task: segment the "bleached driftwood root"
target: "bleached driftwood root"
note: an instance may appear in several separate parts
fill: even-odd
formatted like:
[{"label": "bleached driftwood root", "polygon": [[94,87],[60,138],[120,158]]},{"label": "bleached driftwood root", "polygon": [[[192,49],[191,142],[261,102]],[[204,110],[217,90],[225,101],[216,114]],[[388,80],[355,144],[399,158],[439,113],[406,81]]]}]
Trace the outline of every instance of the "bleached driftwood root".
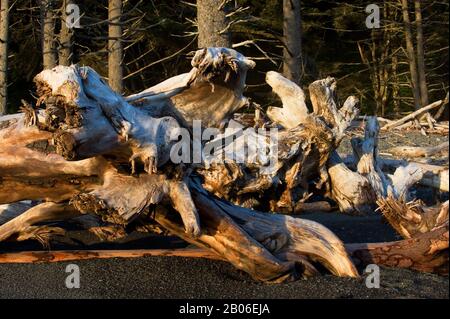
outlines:
[{"label": "bleached driftwood root", "polygon": [[[336,81],[331,78],[314,82],[309,89],[314,112],[308,113],[302,89],[275,72],[268,73],[267,80],[284,105],[282,109],[271,108],[268,115],[274,122],[270,126],[283,126],[278,135],[277,162],[271,167],[266,153],[245,162],[230,158],[230,144],[214,150],[213,156],[220,156],[228,161],[218,163],[174,164],[168,159],[174,142],[171,137],[182,128],[193,129],[192,120],[201,120],[203,127],[210,125],[220,128],[242,129],[234,144],[243,149],[265,150],[273,145],[267,136],[228,120],[247,100],[243,95],[246,72],[255,64],[233,50],[216,47],[198,51],[192,63],[192,72],[167,80],[159,85],[134,96],[123,98],[111,90],[93,69],[82,67],[59,67],[44,71],[36,77],[39,98],[38,104],[46,109],[39,112],[25,105],[22,114],[0,118],[0,204],[31,200],[40,201],[37,205],[0,225],[0,240],[36,238],[46,244],[52,231],[61,232],[39,223],[65,219],[75,219],[107,239],[116,237],[96,221],[118,226],[118,232],[131,222],[154,220],[169,231],[243,270],[259,281],[280,282],[317,274],[316,264],[320,263],[334,275],[356,277],[357,272],[342,242],[331,232],[320,224],[283,215],[259,213],[248,208],[287,212],[293,212],[315,192],[323,191],[337,202],[341,210],[350,213],[364,213],[374,209],[375,199],[379,202],[393,198],[397,204],[409,202],[409,187],[423,177],[423,172],[412,166],[400,169],[391,178],[381,171],[377,156],[377,139],[379,126],[375,118],[369,118],[364,140],[352,140],[357,167],[353,172],[340,160],[335,150],[345,135],[345,131],[358,112],[356,98],[350,97],[339,109],[336,96]],[[418,215],[397,211],[397,220],[408,220],[397,223],[411,234],[432,235],[445,222],[445,214],[427,214],[424,208]],[[414,266],[421,262],[412,244],[411,252],[405,251],[405,256],[412,256]],[[410,216],[423,222],[410,223]],[[226,137],[227,132],[222,130],[219,138]],[[247,138],[253,138],[253,143],[246,143]]]},{"label": "bleached driftwood root", "polygon": [[255,67],[255,63],[234,50],[225,48],[207,48],[197,51],[191,63],[193,68],[189,73],[178,75],[144,91],[125,98],[128,102],[147,110],[153,117],[160,117],[168,115],[174,117],[189,127],[194,119],[200,121],[204,127],[218,127],[231,118],[232,114],[249,103],[247,98],[243,96],[247,71]]},{"label": "bleached driftwood root", "polygon": [[[267,282],[287,281],[318,273],[312,262],[321,263],[336,275],[354,277],[358,275],[341,242],[326,228],[313,222],[301,221],[285,216],[258,214],[222,201],[207,193],[191,172],[196,168],[169,162],[172,135],[192,119],[202,119],[204,124],[219,125],[247,101],[242,95],[246,70],[254,64],[232,50],[214,48],[200,51],[194,59],[191,73],[176,78],[140,95],[126,99],[114,93],[92,69],[84,67],[59,67],[44,71],[36,77],[39,98],[38,103],[46,110],[38,112],[31,108],[24,109],[25,113],[0,119],[0,204],[36,199],[40,203],[0,226],[0,239],[4,240],[27,234],[35,224],[57,220],[79,218],[91,213],[108,223],[125,225],[136,219],[154,219],[167,229],[194,244],[203,247],[248,273],[255,279]],[[315,118],[305,125],[307,132],[303,143],[290,144],[287,136],[293,132],[285,132],[284,158],[300,161],[312,156],[318,160],[312,167],[289,169],[293,184],[304,183],[324,167],[334,134],[322,120]],[[215,110],[207,110],[205,105],[216,99]],[[313,146],[306,145],[308,138],[318,142]],[[298,127],[293,130],[301,137],[303,128]],[[171,103],[173,108],[158,108]],[[302,148],[306,154],[297,152]],[[164,109],[170,113],[160,113]]]},{"label": "bleached driftwood root", "polygon": [[[334,172],[327,171],[327,164],[329,157],[345,135],[345,131],[358,112],[357,106],[358,100],[352,96],[347,99],[343,106],[339,109],[336,100],[336,81],[332,78],[314,82],[310,87],[310,93],[316,112],[308,113],[305,101],[305,96],[301,88],[276,72],[269,72],[266,78],[267,82],[280,98],[283,104],[283,108],[269,108],[267,115],[273,120],[275,124],[282,127],[278,132],[276,164],[270,170],[266,161],[233,162],[233,158],[228,158],[228,148],[224,147],[213,156],[229,159],[228,163],[215,165],[197,170],[203,177],[205,188],[216,195],[239,205],[262,210],[268,210],[292,213],[296,211],[296,207],[307,199],[311,192],[317,191],[327,186],[328,180],[334,177]],[[271,148],[271,144],[266,137],[254,132],[253,128],[244,129],[243,134],[237,137],[237,148],[244,153],[247,146],[244,141],[249,136],[259,143],[259,149]]]},{"label": "bleached driftwood root", "polygon": [[267,110],[267,115],[273,122],[278,123],[288,130],[296,127],[301,124],[306,122],[309,113],[305,102],[305,95],[302,89],[298,85],[280,75],[279,73],[271,71],[266,74],[266,81],[279,96],[281,99],[283,106],[282,108],[274,107],[269,107]]},{"label": "bleached driftwood root", "polygon": [[[410,188],[423,179],[426,167],[413,163],[403,166],[396,167],[394,174],[390,175],[385,175],[381,168],[377,154],[377,138],[379,127],[376,118],[370,117],[367,121],[364,139],[352,139],[356,172],[352,172],[355,177],[345,178],[347,184],[358,185],[355,181],[364,178],[367,182],[375,196],[378,209],[390,224],[405,240],[394,242],[369,244],[356,244],[346,245],[347,250],[355,261],[364,264],[373,264],[412,269],[422,271],[448,274],[448,202],[434,207],[426,207],[421,201],[414,199],[410,192]],[[343,170],[349,170],[342,162]]]}]

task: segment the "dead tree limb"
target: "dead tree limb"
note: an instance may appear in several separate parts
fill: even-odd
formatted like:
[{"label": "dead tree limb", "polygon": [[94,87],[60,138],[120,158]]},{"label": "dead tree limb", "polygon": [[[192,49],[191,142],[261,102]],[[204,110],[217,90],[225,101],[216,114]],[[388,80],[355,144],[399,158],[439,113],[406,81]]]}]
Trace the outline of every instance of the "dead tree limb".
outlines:
[{"label": "dead tree limb", "polygon": [[398,157],[402,158],[406,157],[410,158],[419,157],[427,157],[440,154],[441,153],[448,153],[449,145],[448,141],[435,146],[423,147],[415,147],[401,146],[389,149],[387,152]]},{"label": "dead tree limb", "polygon": [[401,125],[407,122],[415,119],[418,118],[427,112],[440,106],[445,103],[445,100],[440,100],[423,107],[416,111],[396,121],[389,123],[384,126],[383,126],[382,130],[387,130],[392,129]]}]

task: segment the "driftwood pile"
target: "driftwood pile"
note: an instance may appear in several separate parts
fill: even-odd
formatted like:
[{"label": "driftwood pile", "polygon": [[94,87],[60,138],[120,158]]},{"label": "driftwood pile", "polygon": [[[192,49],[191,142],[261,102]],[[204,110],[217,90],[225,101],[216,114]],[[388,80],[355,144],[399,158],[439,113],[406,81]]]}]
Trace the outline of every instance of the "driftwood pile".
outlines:
[{"label": "driftwood pile", "polygon": [[[256,280],[267,282],[282,282],[318,274],[318,264],[337,276],[358,277],[356,265],[375,264],[448,274],[448,202],[428,208],[411,196],[410,188],[431,173],[416,164],[399,163],[391,176],[383,171],[383,163],[378,157],[378,136],[380,127],[376,117],[367,118],[364,138],[352,138],[353,158],[341,159],[336,150],[358,112],[358,99],[352,96],[340,107],[336,94],[336,81],[331,77],[311,83],[309,89],[312,112],[307,107],[305,94],[302,89],[276,72],[267,73],[267,82],[281,99],[282,107],[269,107],[266,118],[258,115],[251,125],[234,117],[234,113],[252,102],[243,96],[247,71],[255,67],[255,63],[233,50],[222,48],[209,48],[196,52],[190,73],[179,75],[133,96],[123,97],[112,91],[95,71],[87,67],[59,67],[41,72],[35,79],[38,97],[37,108],[24,102],[23,113],[0,117],[0,204],[6,204],[0,212],[0,241],[37,239],[46,246],[53,235],[61,235],[63,230],[47,222],[68,220],[78,224],[105,240],[113,240],[127,235],[128,224],[138,225],[140,230],[151,229],[154,223],[199,248],[195,251],[180,251],[179,255],[221,259],[248,273]],[[333,200],[344,214],[366,214],[379,211],[404,239],[398,242],[344,245],[331,231],[317,223],[288,215],[327,206],[308,201],[314,195]],[[0,261],[31,261],[118,257],[119,252],[70,252],[48,253],[2,254]],[[172,136],[187,131],[191,139],[182,145],[193,148],[188,161],[175,163],[171,154],[178,145]],[[216,128],[219,134],[198,144],[192,137],[211,128]],[[275,149],[273,141],[259,129],[278,129]],[[198,161],[193,160],[197,148],[213,150]],[[151,251],[123,253],[122,257],[152,255]],[[258,154],[242,160],[234,155],[239,154]],[[177,253],[156,252],[152,254],[177,255]]]},{"label": "driftwood pile", "polygon": [[[400,119],[395,121],[382,118],[378,119],[386,124],[381,129],[386,131],[391,130],[407,130],[416,129],[420,130],[423,135],[430,133],[448,135],[449,127],[449,122],[438,122],[444,112],[449,100],[448,92],[446,98],[435,102],[423,107],[416,111],[407,115]],[[430,115],[431,110],[437,110],[434,116]]]}]

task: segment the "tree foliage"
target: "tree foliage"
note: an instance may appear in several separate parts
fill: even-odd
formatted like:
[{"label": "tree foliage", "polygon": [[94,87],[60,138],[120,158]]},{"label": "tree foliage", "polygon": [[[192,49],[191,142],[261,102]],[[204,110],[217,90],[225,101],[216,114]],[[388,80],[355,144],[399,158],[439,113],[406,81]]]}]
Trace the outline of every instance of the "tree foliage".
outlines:
[{"label": "tree foliage", "polygon": [[[301,2],[302,28],[302,71],[301,84],[305,87],[314,80],[329,75],[337,77],[342,95],[355,94],[361,98],[363,112],[369,114],[382,113],[374,89],[371,61],[388,69],[387,85],[388,93],[383,112],[386,117],[414,109],[408,63],[405,46],[399,0],[380,1],[381,30],[370,30],[365,26],[367,2],[362,0],[350,1],[313,0]],[[176,2],[168,0],[129,0],[124,2],[122,22],[124,55],[123,60],[125,93],[137,92],[190,68],[184,57],[197,48],[196,6],[194,0]],[[247,56],[256,58],[258,71],[249,73],[247,94],[263,106],[272,104],[270,89],[264,83],[265,72],[271,70],[281,71],[283,51],[283,15],[282,0],[232,0],[232,5],[243,9],[231,18],[237,20],[231,27],[233,44],[241,44],[236,49]],[[22,97],[33,90],[32,78],[42,69],[41,24],[38,0],[18,0],[10,10],[9,71],[9,112],[17,111]],[[423,0],[422,6],[425,58],[430,102],[443,98],[448,90],[448,39],[449,3],[444,1]],[[80,21],[81,27],[74,32],[73,62],[93,67],[103,76],[107,76],[108,1],[76,1],[82,14]],[[363,61],[360,48],[368,49],[375,43],[379,51],[381,46],[389,45],[387,58],[370,57],[369,64]],[[55,35],[61,28],[61,0],[53,0],[53,8],[56,12]],[[390,36],[389,44],[380,37],[388,27]],[[410,1],[410,17],[414,22],[414,2]],[[387,16],[384,10],[385,6],[391,8]],[[393,61],[396,68],[393,73]]]}]

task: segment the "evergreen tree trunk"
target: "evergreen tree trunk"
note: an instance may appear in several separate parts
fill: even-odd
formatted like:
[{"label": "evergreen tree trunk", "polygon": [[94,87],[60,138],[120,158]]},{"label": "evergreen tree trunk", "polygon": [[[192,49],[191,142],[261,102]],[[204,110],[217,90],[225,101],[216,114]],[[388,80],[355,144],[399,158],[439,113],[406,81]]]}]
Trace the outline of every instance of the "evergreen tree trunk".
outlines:
[{"label": "evergreen tree trunk", "polygon": [[226,16],[226,9],[220,5],[220,1],[214,0],[197,0],[197,6],[198,38],[198,47],[202,48],[207,47],[231,47],[231,35],[228,29],[228,19]]},{"label": "evergreen tree trunk", "polygon": [[66,22],[67,18],[67,5],[73,4],[73,0],[63,0],[63,5],[61,9],[61,28],[60,32],[59,37],[60,46],[58,51],[59,57],[59,64],[67,66],[72,63],[72,41],[73,29],[68,26]]},{"label": "evergreen tree trunk", "polygon": [[283,24],[284,44],[283,57],[284,57],[283,72],[286,77],[297,84],[299,84],[301,76],[302,59],[301,52],[301,25],[300,4],[300,0],[283,0],[283,13],[284,17]]},{"label": "evergreen tree trunk", "polygon": [[109,11],[108,18],[109,22],[108,59],[108,72],[109,84],[112,89],[118,93],[122,93],[123,89],[123,70],[122,66],[123,50],[121,39],[122,35],[121,17],[122,13],[122,0],[109,0]]},{"label": "evergreen tree trunk", "polygon": [[404,30],[408,60],[411,76],[411,82],[414,100],[415,108],[419,109],[421,105],[420,91],[419,82],[419,78],[416,59],[411,28],[411,24],[409,14],[408,4],[408,0],[401,0],[403,17],[404,25]]},{"label": "evergreen tree trunk", "polygon": [[54,35],[55,27],[55,23],[54,16],[52,8],[52,0],[41,0],[41,16],[42,34],[43,68],[46,69],[51,69],[57,65],[57,57],[55,47]]},{"label": "evergreen tree trunk", "polygon": [[420,88],[420,93],[422,106],[425,106],[429,104],[427,83],[426,76],[426,70],[424,54],[424,45],[423,28],[421,8],[420,0],[415,0],[415,14],[416,18],[417,40],[417,49],[418,65],[418,69]]},{"label": "evergreen tree trunk", "polygon": [[1,0],[0,5],[0,69],[0,115],[6,114],[7,108],[7,88],[8,54],[8,45],[9,39],[8,35],[9,19],[9,0]]}]

